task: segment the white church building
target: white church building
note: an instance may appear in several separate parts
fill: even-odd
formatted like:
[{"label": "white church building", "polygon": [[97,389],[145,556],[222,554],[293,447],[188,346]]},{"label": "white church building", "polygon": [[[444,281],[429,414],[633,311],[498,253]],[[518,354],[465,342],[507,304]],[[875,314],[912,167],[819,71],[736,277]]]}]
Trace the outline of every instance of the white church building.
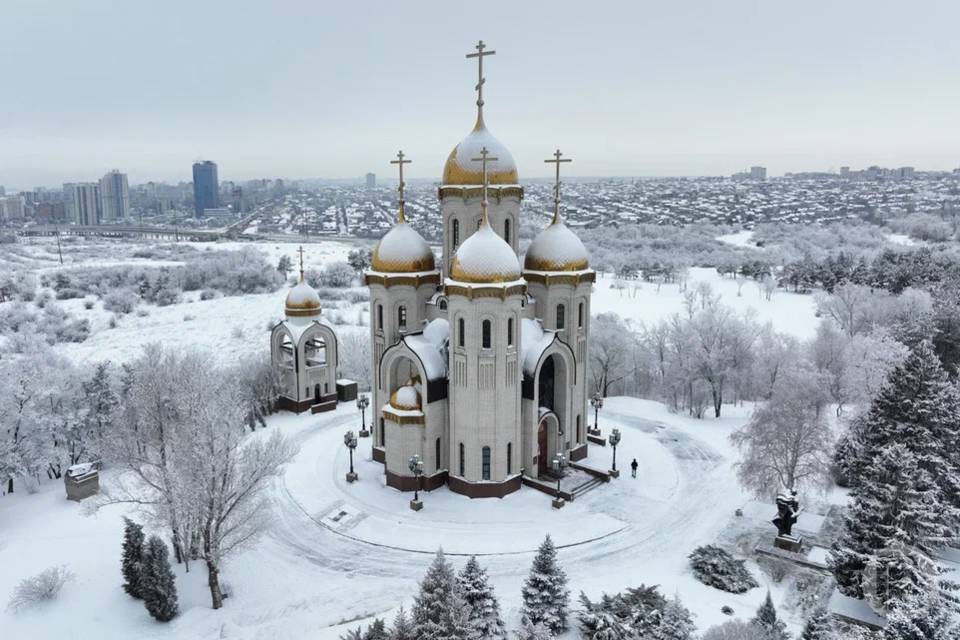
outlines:
[{"label": "white church building", "polygon": [[442,261],[438,264],[430,247],[405,219],[403,192],[403,154],[399,153],[400,197],[397,224],[377,243],[365,281],[370,291],[374,459],[385,464],[387,485],[403,490],[414,490],[417,481],[407,466],[414,453],[423,461],[422,488],[428,490],[447,484],[452,491],[474,497],[501,497],[520,488],[524,476],[543,479],[557,453],[574,462],[587,456],[587,366],[591,295],[596,273],[590,269],[585,246],[560,218],[559,173],[560,151],[554,155],[558,176],[552,222],[534,239],[521,261],[517,234],[523,196],[516,165],[507,149],[487,130],[483,109],[483,56],[493,54],[478,44],[479,76],[476,125],[447,157],[439,192],[443,229]]}]

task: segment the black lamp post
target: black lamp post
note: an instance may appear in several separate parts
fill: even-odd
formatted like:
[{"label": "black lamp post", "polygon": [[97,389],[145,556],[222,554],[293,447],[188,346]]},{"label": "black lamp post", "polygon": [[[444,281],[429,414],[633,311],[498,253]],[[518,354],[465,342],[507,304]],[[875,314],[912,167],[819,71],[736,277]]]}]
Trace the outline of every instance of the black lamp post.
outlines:
[{"label": "black lamp post", "polygon": [[361,414],[361,429],[358,436],[365,438],[370,436],[370,432],[366,429],[365,422],[365,411],[370,402],[369,397],[365,394],[359,394],[356,400],[356,405]]},{"label": "black lamp post", "polygon": [[609,437],[609,441],[613,449],[612,467],[611,474],[614,477],[619,477],[619,473],[616,468],[616,448],[621,440],[621,434],[618,428],[613,428]]},{"label": "black lamp post", "polygon": [[557,486],[555,498],[552,502],[552,506],[557,509],[562,508],[565,504],[565,500],[560,496],[561,486],[561,482],[563,471],[567,464],[566,456],[562,453],[558,453],[552,460],[552,467],[557,477]]},{"label": "black lamp post", "polygon": [[590,402],[595,410],[594,435],[599,435],[598,415],[599,411],[603,406],[604,399],[600,392],[596,392],[590,401]]},{"label": "black lamp post", "polygon": [[423,463],[418,454],[414,454],[409,460],[408,467],[415,478],[415,492],[414,497],[410,502],[410,508],[415,511],[420,511],[423,507],[422,501],[419,500],[420,479],[423,473]]},{"label": "black lamp post", "polygon": [[354,472],[353,456],[353,452],[358,443],[357,438],[353,431],[349,429],[344,436],[344,445],[348,448],[350,457],[350,469],[346,476],[346,480],[351,483],[357,480],[359,476]]}]

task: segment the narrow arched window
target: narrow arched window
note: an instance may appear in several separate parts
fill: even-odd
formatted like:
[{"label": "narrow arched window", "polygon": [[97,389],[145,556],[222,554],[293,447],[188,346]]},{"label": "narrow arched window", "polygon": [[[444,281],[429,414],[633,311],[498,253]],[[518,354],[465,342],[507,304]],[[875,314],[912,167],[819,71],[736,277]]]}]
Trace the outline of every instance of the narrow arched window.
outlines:
[{"label": "narrow arched window", "polygon": [[398,324],[400,329],[405,329],[407,322],[407,314],[405,306],[401,305],[398,309]]},{"label": "narrow arched window", "polygon": [[439,305],[438,305],[440,310],[446,310],[447,308],[447,301],[443,299],[439,301]]},{"label": "narrow arched window", "polygon": [[462,318],[458,318],[458,332],[457,339],[459,347],[465,347],[465,320]]},{"label": "narrow arched window", "polygon": [[435,469],[439,471],[442,467],[441,458],[441,439],[437,438],[435,442]]},{"label": "narrow arched window", "polygon": [[577,443],[582,442],[581,425],[581,417],[579,414],[576,418],[576,439]]},{"label": "narrow arched window", "polygon": [[381,331],[383,330],[383,306],[379,304],[377,306],[377,329]]},{"label": "narrow arched window", "polygon": [[489,446],[482,447],[482,480],[491,480],[491,451]]},{"label": "narrow arched window", "polygon": [[565,306],[562,304],[558,304],[556,310],[556,326],[557,330],[562,330],[565,326]]},{"label": "narrow arched window", "polygon": [[507,475],[512,475],[512,443],[507,443]]},{"label": "narrow arched window", "polygon": [[584,325],[584,303],[580,302],[578,306],[578,326],[582,328]]},{"label": "narrow arched window", "polygon": [[465,448],[463,443],[459,443],[459,474],[461,477],[465,476]]},{"label": "narrow arched window", "polygon": [[507,327],[507,346],[513,346],[514,326],[514,319],[512,318],[508,318]]},{"label": "narrow arched window", "polygon": [[504,222],[504,238],[507,243],[511,245],[511,220],[507,217]]},{"label": "narrow arched window", "polygon": [[492,337],[491,336],[491,320],[483,320],[482,325],[482,347],[485,349],[490,349]]},{"label": "narrow arched window", "polygon": [[460,233],[459,220],[454,219],[452,223],[452,250],[456,250],[459,244]]}]

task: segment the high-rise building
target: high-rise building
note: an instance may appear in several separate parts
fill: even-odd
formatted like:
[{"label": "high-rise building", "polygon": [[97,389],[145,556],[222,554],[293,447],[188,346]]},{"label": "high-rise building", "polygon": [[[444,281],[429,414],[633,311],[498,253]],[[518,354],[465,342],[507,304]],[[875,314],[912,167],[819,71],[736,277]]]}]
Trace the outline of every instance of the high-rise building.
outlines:
[{"label": "high-rise building", "polygon": [[766,180],[767,174],[767,168],[760,166],[752,166],[750,169],[750,178],[754,180]]},{"label": "high-rise building", "polygon": [[67,219],[79,225],[100,225],[103,219],[102,202],[99,183],[65,183],[63,187],[65,204],[67,209]]},{"label": "high-rise building", "polygon": [[109,222],[125,220],[130,216],[130,199],[127,175],[116,170],[112,170],[100,179],[100,190],[102,201],[103,220]]},{"label": "high-rise building", "polygon": [[218,169],[216,163],[209,161],[202,161],[193,164],[193,181],[195,212],[196,217],[202,217],[204,210],[219,208],[219,192]]},{"label": "high-rise building", "polygon": [[850,167],[848,166],[841,166],[840,169],[840,177],[843,179],[849,179],[850,177]]},{"label": "high-rise building", "polygon": [[376,173],[367,173],[365,178],[366,180],[366,187],[369,189],[375,188],[376,184]]},{"label": "high-rise building", "polygon": [[25,201],[23,196],[19,195],[13,195],[9,196],[0,196],[0,221],[22,220],[25,216]]}]

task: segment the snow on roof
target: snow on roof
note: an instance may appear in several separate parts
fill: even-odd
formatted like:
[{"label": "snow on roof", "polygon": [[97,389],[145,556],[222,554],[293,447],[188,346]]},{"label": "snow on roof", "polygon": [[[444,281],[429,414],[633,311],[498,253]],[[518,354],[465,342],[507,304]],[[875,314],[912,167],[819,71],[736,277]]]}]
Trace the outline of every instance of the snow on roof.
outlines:
[{"label": "snow on roof", "polygon": [[317,293],[306,281],[301,281],[289,290],[285,302],[286,310],[288,314],[292,311],[297,312],[301,312],[317,311],[314,315],[319,314],[321,305],[319,297]]},{"label": "snow on roof", "polygon": [[481,150],[485,147],[489,153],[489,158],[497,158],[487,163],[488,180],[490,184],[518,184],[517,166],[512,156],[505,146],[487,129],[483,120],[479,119],[474,129],[453,149],[445,165],[443,175],[443,184],[478,185],[482,184],[482,172],[480,163],[473,160],[481,156]]},{"label": "snow on roof", "polygon": [[577,235],[566,226],[561,219],[552,223],[539,233],[528,247],[525,258],[525,265],[527,269],[547,271],[565,271],[582,270],[588,267],[588,253],[584,245]]},{"label": "snow on roof", "polygon": [[376,246],[372,255],[372,270],[382,272],[420,272],[432,270],[434,266],[434,255],[428,244],[419,233],[404,221],[396,224],[391,230],[387,232]]},{"label": "snow on roof", "polygon": [[483,221],[478,230],[467,238],[456,251],[451,268],[451,278],[458,282],[467,282],[484,283],[514,281],[520,279],[521,271],[518,259],[511,246],[495,232],[487,221]]},{"label": "snow on roof", "polygon": [[428,380],[435,380],[444,378],[447,374],[447,362],[442,353],[440,347],[422,334],[406,335],[403,340],[408,347],[417,355],[423,364],[425,374]]},{"label": "snow on roof", "polygon": [[67,474],[69,477],[76,478],[82,477],[90,474],[96,470],[96,464],[89,462],[87,463],[81,463],[70,466],[67,470]]},{"label": "snow on roof", "polygon": [[443,318],[437,318],[427,323],[423,330],[422,335],[439,349],[449,337],[449,324],[447,320]]},{"label": "snow on roof", "polygon": [[537,364],[541,356],[555,338],[556,332],[544,330],[539,320],[521,319],[521,342],[523,353],[522,364],[524,373],[532,376],[535,372]]},{"label": "snow on roof", "polygon": [[404,385],[397,389],[391,398],[391,405],[394,409],[407,410],[419,409],[421,405],[420,399],[420,395],[415,387],[410,385]]}]

